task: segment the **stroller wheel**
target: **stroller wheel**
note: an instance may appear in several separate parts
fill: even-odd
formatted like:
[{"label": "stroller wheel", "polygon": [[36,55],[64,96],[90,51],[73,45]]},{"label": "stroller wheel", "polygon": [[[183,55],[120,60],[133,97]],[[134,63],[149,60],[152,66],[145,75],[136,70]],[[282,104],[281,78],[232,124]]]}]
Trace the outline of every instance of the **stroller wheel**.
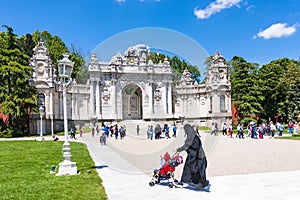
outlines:
[{"label": "stroller wheel", "polygon": [[168,188],[173,188],[174,185],[171,183],[170,182],[168,186],[170,187]]},{"label": "stroller wheel", "polygon": [[149,181],[149,186],[151,186],[151,187],[155,185],[155,184],[152,180],[150,183]]}]

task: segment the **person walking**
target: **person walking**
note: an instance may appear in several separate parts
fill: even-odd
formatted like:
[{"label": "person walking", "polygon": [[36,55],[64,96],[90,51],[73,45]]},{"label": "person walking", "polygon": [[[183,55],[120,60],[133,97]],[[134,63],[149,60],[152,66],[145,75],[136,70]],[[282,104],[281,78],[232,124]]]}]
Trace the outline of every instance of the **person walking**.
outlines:
[{"label": "person walking", "polygon": [[299,126],[297,122],[295,122],[293,126],[294,132],[294,134],[298,134],[298,132]]},{"label": "person walking", "polygon": [[155,139],[160,139],[162,129],[161,128],[159,124],[157,124],[154,130],[155,135]]},{"label": "person walking", "polygon": [[223,130],[222,134],[225,135],[227,135],[227,124],[225,122],[223,125]]},{"label": "person walking", "polygon": [[239,129],[238,134],[239,139],[244,139],[244,129],[242,124],[240,122],[239,127],[238,131]]},{"label": "person walking", "polygon": [[115,136],[115,139],[118,139],[119,132],[118,128],[118,124],[117,126],[116,124],[114,132]]},{"label": "person walking", "polygon": [[289,133],[290,134],[294,133],[293,132],[293,127],[294,125],[292,121],[289,121],[288,125]]},{"label": "person walking", "polygon": [[276,127],[271,120],[270,125],[271,137],[274,137],[275,135]]},{"label": "person walking", "polygon": [[175,150],[178,152],[186,151],[187,152],[187,156],[185,164],[183,170],[180,183],[179,184],[183,185],[183,183],[186,183],[192,185],[197,189],[203,189],[201,188],[209,189],[209,182],[206,178],[207,159],[206,158],[202,145],[200,137],[194,130],[192,126],[189,124],[185,124],[183,128],[187,136],[187,137],[183,145]]},{"label": "person walking", "polygon": [[100,137],[100,144],[102,145],[106,145],[106,136],[104,131]]},{"label": "person walking", "polygon": [[81,126],[79,130],[80,138],[82,138],[83,131]]},{"label": "person walking", "polygon": [[93,138],[95,133],[95,128],[93,127],[91,132],[92,136]]},{"label": "person walking", "polygon": [[165,129],[165,138],[169,139],[170,138],[169,133],[169,128],[168,124],[165,124],[164,131]]},{"label": "person walking", "polygon": [[173,127],[173,133],[172,137],[173,137],[177,138],[176,137],[177,128],[175,124]]},{"label": "person walking", "polygon": [[233,130],[232,129],[232,124],[230,124],[228,130],[229,134],[228,132],[228,137],[229,135],[232,139],[233,135],[232,137]]},{"label": "person walking", "polygon": [[280,123],[278,124],[279,136],[283,136],[282,135],[284,128],[283,124]]},{"label": "person walking", "polygon": [[217,125],[218,127],[217,123],[212,123],[211,130],[211,135],[218,135],[218,128]]},{"label": "person walking", "polygon": [[96,126],[96,130],[97,136],[98,136],[100,132],[100,129],[98,125]]},{"label": "person walking", "polygon": [[137,135],[139,135],[140,129],[139,125],[137,125],[136,128]]},{"label": "person walking", "polygon": [[151,124],[148,129],[148,139],[152,139],[151,140],[153,139],[153,127]]}]

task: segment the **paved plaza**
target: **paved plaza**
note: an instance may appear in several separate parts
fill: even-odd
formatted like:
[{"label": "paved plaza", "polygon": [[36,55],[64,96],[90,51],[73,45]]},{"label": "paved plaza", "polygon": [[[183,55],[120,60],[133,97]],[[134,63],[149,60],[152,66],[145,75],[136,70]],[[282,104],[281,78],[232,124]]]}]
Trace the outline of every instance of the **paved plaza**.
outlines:
[{"label": "paved plaza", "polygon": [[[184,138],[182,129],[179,129],[177,138],[154,140],[147,140],[146,135],[146,131],[141,131],[141,135],[137,136],[131,127],[127,136],[124,140],[109,138],[106,146],[99,145],[98,137],[92,138],[89,133],[85,134],[82,139],[86,144],[96,164],[98,173],[102,179],[108,196],[110,200],[133,199],[200,199],[250,199],[286,199],[290,200],[297,199],[300,194],[300,172],[299,141],[283,140],[266,138],[262,140],[246,138],[245,139],[231,138],[221,135],[215,136],[202,132],[201,134],[203,145],[207,153],[208,164],[207,173],[208,178],[212,186],[209,192],[197,191],[181,188],[170,188],[165,185],[155,185],[153,188],[148,185],[154,168],[159,168],[159,156],[167,151],[172,154],[177,147],[183,144]],[[176,168],[175,178],[180,179],[183,165],[181,165]]]},{"label": "paved plaza", "polygon": [[[146,139],[146,126],[141,126],[140,136],[137,136],[133,126],[128,125],[127,135],[123,140],[112,138],[108,138],[107,145],[104,146],[99,143],[99,136],[92,137],[90,133],[84,133],[81,139],[78,134],[76,141],[85,143],[95,163],[97,171],[103,182],[109,200],[166,200],[173,199],[177,200],[196,199],[219,200],[229,199],[233,200],[238,199],[261,200],[297,200],[300,194],[300,160],[299,151],[300,141],[284,140],[266,138],[262,139],[256,139],[244,138],[246,139],[231,138],[221,135],[213,136],[208,133],[201,132],[201,137],[208,161],[207,175],[211,185],[210,192],[196,191],[184,188],[169,188],[166,184],[158,185],[151,187],[148,185],[154,169],[160,166],[159,162],[160,156],[167,151],[172,155],[176,148],[183,144],[185,139],[183,131],[180,127],[176,138],[153,140]],[[183,164],[176,167],[175,178],[180,179]],[[31,137],[29,138],[18,138],[21,139],[35,139]],[[51,137],[44,137],[47,141]],[[184,152],[182,156],[187,156]],[[65,139],[61,136],[60,140]]]}]

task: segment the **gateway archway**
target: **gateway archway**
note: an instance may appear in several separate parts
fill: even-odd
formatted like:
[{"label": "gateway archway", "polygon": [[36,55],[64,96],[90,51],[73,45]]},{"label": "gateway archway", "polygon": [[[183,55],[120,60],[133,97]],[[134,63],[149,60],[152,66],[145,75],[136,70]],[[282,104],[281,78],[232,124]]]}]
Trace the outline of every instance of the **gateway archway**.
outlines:
[{"label": "gateway archway", "polygon": [[134,119],[142,119],[142,110],[143,112],[142,105],[142,91],[139,86],[132,84],[125,86],[122,91],[122,108],[123,120]]}]

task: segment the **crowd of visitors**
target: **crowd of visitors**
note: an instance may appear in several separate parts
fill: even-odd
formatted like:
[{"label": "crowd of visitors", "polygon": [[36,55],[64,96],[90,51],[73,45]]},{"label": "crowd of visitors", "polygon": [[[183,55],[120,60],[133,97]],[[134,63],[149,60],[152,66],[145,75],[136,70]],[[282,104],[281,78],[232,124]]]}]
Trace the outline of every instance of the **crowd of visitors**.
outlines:
[{"label": "crowd of visitors", "polygon": [[[244,136],[249,137],[255,139],[262,139],[266,136],[268,136],[272,138],[275,137],[275,134],[278,134],[278,136],[282,136],[285,128],[284,129],[284,125],[285,124],[277,122],[275,125],[271,120],[270,123],[266,123],[258,124],[255,122],[251,122],[246,125],[245,127],[243,123],[239,123],[236,128],[237,131],[236,138],[243,139],[246,137]],[[233,132],[233,128],[231,123],[228,127],[227,123],[222,124],[222,135],[224,135],[232,137]],[[287,126],[288,128],[288,133],[291,134],[298,134],[299,124],[294,122],[290,121]],[[217,135],[218,133],[217,123],[212,123],[211,131],[211,135]]]},{"label": "crowd of visitors", "polygon": [[[299,129],[299,124],[291,121],[285,126],[282,123],[276,122],[276,124],[271,121],[268,123],[257,124],[256,122],[251,122],[246,125],[239,123],[236,127],[236,138],[243,139],[246,137],[256,139],[263,139],[264,137],[268,137],[273,138],[277,134],[278,136],[282,136],[286,126],[288,128],[287,133],[292,134],[297,134]],[[108,125],[102,124],[102,126],[97,125],[91,128],[91,136],[94,137],[97,135],[102,145],[106,145],[106,139],[110,137],[117,139],[123,139],[126,135],[126,129],[125,125],[121,125],[115,124]],[[147,130],[147,139],[152,140],[164,139],[175,138],[177,137],[177,129],[176,124],[170,126],[166,123],[164,124],[148,125]],[[233,124],[222,123],[221,129],[222,135],[228,136],[233,139]],[[212,123],[211,130],[211,135],[218,135],[218,123]],[[70,138],[76,139],[76,133],[77,129],[73,126],[70,130]],[[141,128],[138,123],[136,126],[136,133],[139,137]],[[199,126],[193,126],[195,132],[199,134]],[[83,133],[82,127],[79,127],[79,136],[82,137]],[[58,140],[58,138],[55,134],[56,137],[53,137],[54,140]],[[186,132],[184,136],[186,138]]]},{"label": "crowd of visitors", "polygon": [[[171,138],[170,135],[170,129],[171,129],[168,124],[164,124],[162,127],[160,124],[156,124],[156,125],[154,128],[153,125],[148,125],[147,134],[147,138],[151,140],[153,140],[153,136],[154,138],[155,139],[160,139],[164,138],[168,139]],[[175,138],[176,138],[177,134],[177,129],[176,125],[173,125],[172,130],[172,137]]]}]

